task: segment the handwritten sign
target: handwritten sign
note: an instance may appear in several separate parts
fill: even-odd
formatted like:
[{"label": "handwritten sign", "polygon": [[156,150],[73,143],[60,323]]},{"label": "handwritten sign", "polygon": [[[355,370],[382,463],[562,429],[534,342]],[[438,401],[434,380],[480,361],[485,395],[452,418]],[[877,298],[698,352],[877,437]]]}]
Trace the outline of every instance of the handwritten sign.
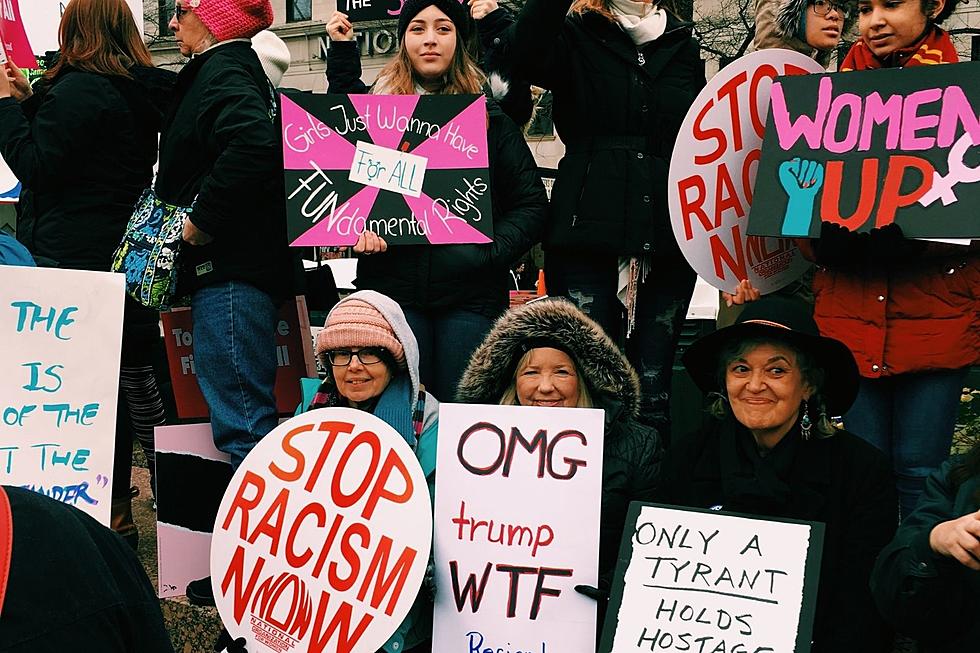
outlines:
[{"label": "handwritten sign", "polygon": [[573,591],[576,584],[597,584],[599,516],[603,443],[603,412],[598,410],[441,404],[439,421],[435,521],[436,596],[432,650],[478,652],[504,650],[534,652],[593,653],[595,640],[596,602]]},{"label": "handwritten sign", "polygon": [[489,243],[492,239],[492,216],[488,167],[486,103],[483,95],[321,95],[286,92],[282,94],[284,167],[287,195],[287,229],[292,246],[353,245],[362,231],[371,230],[393,244]]},{"label": "handwritten sign", "polygon": [[188,583],[209,575],[211,532],[218,509],[232,476],[230,457],[214,448],[211,426],[207,424],[186,424],[182,425],[157,427],[154,431],[156,478],[158,577],[158,597],[165,598],[184,595]]},{"label": "handwritten sign", "polygon": [[[310,328],[308,314],[304,297],[300,296],[293,302],[286,302],[280,308],[276,331],[277,372],[274,392],[277,402],[277,409],[280,414],[292,414],[301,399],[300,378],[317,376],[312,344],[309,338]],[[208,418],[208,407],[198,385],[193,347],[193,321],[190,309],[176,309],[161,314],[165,345],[178,415],[181,419]]]},{"label": "handwritten sign", "polygon": [[741,280],[747,279],[763,293],[774,291],[796,280],[810,265],[790,238],[749,236],[746,221],[752,203],[756,172],[762,145],[772,80],[779,75],[801,75],[824,71],[821,66],[805,55],[790,50],[773,49],[754,52],[733,62],[712,78],[696,99],[682,124],[671,159],[668,188],[668,203],[674,235],[683,254],[700,276],[716,288],[730,293]]},{"label": "handwritten sign", "polygon": [[632,503],[628,516],[599,653],[676,650],[757,653],[808,653],[810,646],[823,537],[823,524],[792,521],[772,521],[717,512]]},{"label": "handwritten sign", "polygon": [[[394,20],[399,17],[405,0],[338,0],[337,9],[347,15],[353,23],[376,20]],[[462,4],[466,4],[466,0],[457,0]]]},{"label": "handwritten sign", "polygon": [[0,327],[4,345],[0,349],[0,484],[24,487],[80,508],[105,524],[109,524],[111,481],[123,318],[124,280],[121,275],[86,271],[0,266]]},{"label": "handwritten sign", "polygon": [[233,637],[246,637],[248,651],[300,651],[306,653],[374,653],[388,640],[415,601],[428,562],[431,542],[432,514],[425,476],[409,445],[393,428],[369,413],[352,409],[332,408],[311,411],[286,421],[261,440],[237,470],[222,501],[213,531],[211,558],[212,583],[220,616]]},{"label": "handwritten sign", "polygon": [[750,234],[819,237],[821,221],[837,223],[853,231],[865,231],[896,223],[907,237],[980,238],[980,218],[975,208],[980,200],[980,166],[976,166],[976,147],[980,142],[980,63],[946,65],[779,79],[772,86],[772,106],[760,163],[756,195],[750,219]]}]

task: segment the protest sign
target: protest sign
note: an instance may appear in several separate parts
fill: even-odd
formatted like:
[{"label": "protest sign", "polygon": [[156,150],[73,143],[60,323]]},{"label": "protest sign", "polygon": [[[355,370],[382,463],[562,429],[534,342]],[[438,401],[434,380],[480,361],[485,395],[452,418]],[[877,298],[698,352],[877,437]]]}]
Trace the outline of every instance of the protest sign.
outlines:
[{"label": "protest sign", "polygon": [[[292,414],[301,400],[300,379],[306,377],[317,377],[316,368],[310,336],[309,318],[304,297],[300,296],[293,302],[285,302],[280,308],[276,331],[277,374],[274,390],[279,414]],[[208,418],[208,408],[197,381],[193,344],[193,321],[190,309],[182,308],[161,314],[168,362],[178,416],[182,419]]]},{"label": "protest sign", "polygon": [[410,446],[392,427],[368,412],[344,408],[313,410],[284,422],[259,442],[236,472],[221,504],[213,531],[211,555],[212,584],[220,616],[233,638],[244,637],[250,652],[375,653],[395,631],[415,600],[428,563],[431,541],[432,514],[426,480]]},{"label": "protest sign", "polygon": [[633,502],[628,513],[608,613],[599,649],[600,653],[621,653],[641,651],[703,651],[809,653],[823,539],[823,525],[818,523],[766,519],[704,510],[688,509]]},{"label": "protest sign", "polygon": [[0,266],[0,328],[4,345],[0,349],[0,484],[24,487],[79,508],[105,524],[109,523],[124,297],[124,279],[121,275],[98,272]]},{"label": "protest sign", "polygon": [[812,58],[790,50],[770,49],[755,52],[738,59],[717,73],[698,96],[682,123],[672,155],[668,180],[668,205],[675,238],[686,259],[699,275],[714,287],[731,293],[740,281],[747,279],[763,293],[774,291],[796,280],[810,266],[791,239],[774,237],[749,237],[746,222],[753,201],[753,189],[763,138],[772,80],[779,75],[802,75],[824,71]]},{"label": "protest sign", "polygon": [[338,11],[345,13],[353,23],[376,20],[396,20],[400,14],[402,1],[398,0],[338,0],[337,5]]},{"label": "protest sign", "polygon": [[361,231],[374,231],[390,244],[490,243],[493,237],[488,167],[486,99],[481,95],[335,95],[282,93],[284,169],[287,198],[287,230],[291,246],[354,245]]},{"label": "protest sign", "polygon": [[37,64],[32,47],[22,19],[18,0],[0,0],[0,45],[9,60],[21,68],[34,68]]},{"label": "protest sign", "polygon": [[158,597],[165,598],[184,595],[188,582],[209,576],[211,532],[220,503],[232,477],[229,455],[219,452],[214,446],[210,424],[189,424],[185,425],[157,427],[154,432],[156,479],[158,578]]},{"label": "protest sign", "polygon": [[576,585],[596,586],[598,578],[598,544],[603,443],[603,411],[567,408],[441,404],[439,420],[434,544],[437,594],[434,614],[433,651],[505,651],[587,653],[594,652],[596,601],[573,591]]},{"label": "protest sign", "polygon": [[777,79],[772,88],[772,101],[749,226],[750,234],[819,237],[822,221],[837,223],[857,233],[897,223],[906,237],[939,238],[980,238],[980,219],[975,208],[980,200],[980,166],[975,166],[974,146],[980,142],[980,64],[970,63]]}]

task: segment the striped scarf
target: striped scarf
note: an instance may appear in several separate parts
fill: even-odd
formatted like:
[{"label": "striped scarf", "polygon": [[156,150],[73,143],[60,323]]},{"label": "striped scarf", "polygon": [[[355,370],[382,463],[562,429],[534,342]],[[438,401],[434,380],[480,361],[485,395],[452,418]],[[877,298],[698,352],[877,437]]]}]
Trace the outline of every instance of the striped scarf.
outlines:
[{"label": "striped scarf", "polygon": [[924,37],[911,46],[897,50],[883,59],[876,57],[862,40],[852,46],[841,65],[840,72],[941,64],[958,62],[959,58],[948,34],[938,26],[934,26]]}]

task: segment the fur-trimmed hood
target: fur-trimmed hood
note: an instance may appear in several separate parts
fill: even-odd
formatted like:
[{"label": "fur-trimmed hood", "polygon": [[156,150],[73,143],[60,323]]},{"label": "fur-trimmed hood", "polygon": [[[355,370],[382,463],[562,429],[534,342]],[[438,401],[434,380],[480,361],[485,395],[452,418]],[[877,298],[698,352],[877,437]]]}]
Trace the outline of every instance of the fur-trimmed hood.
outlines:
[{"label": "fur-trimmed hood", "polygon": [[512,380],[516,363],[525,351],[523,344],[530,340],[552,340],[559,343],[573,356],[580,378],[585,380],[596,406],[607,411],[607,421],[616,417],[634,417],[638,414],[640,391],[638,376],[626,358],[601,327],[569,301],[560,299],[546,299],[512,309],[499,318],[484,341],[472,356],[457,390],[457,402],[497,404]]},{"label": "fur-trimmed hood", "polygon": [[809,5],[809,0],[779,0],[775,21],[775,32],[784,39],[799,38],[798,31],[800,27],[802,18]]}]

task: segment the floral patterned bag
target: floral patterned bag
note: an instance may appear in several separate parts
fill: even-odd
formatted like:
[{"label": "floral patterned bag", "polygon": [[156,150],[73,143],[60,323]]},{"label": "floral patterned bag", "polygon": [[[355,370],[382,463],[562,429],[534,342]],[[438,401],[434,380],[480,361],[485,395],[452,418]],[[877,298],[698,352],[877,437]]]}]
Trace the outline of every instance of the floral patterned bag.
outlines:
[{"label": "floral patterned bag", "polygon": [[126,276],[126,291],[137,302],[149,308],[165,309],[179,303],[176,293],[178,273],[178,257],[182,240],[184,221],[193,212],[193,207],[182,207],[169,204],[158,198],[151,187],[142,194],[135,207],[126,229],[123,240],[115,252],[111,269],[115,272],[124,272]]}]

